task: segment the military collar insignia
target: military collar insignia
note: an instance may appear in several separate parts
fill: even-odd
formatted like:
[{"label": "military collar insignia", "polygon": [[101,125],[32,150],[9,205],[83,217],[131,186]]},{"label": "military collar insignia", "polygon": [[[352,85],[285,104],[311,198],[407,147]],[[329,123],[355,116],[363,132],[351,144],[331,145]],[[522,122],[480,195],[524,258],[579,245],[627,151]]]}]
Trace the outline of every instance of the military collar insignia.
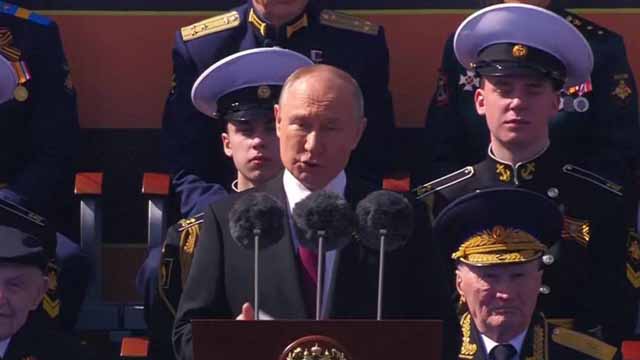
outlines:
[{"label": "military collar insignia", "polygon": [[[532,339],[529,342],[525,341],[521,350],[526,360],[545,360],[549,358],[548,353],[548,324],[542,313],[534,314],[534,318],[531,326],[528,331],[527,338]],[[461,316],[460,324],[462,335],[461,347],[458,358],[466,360],[473,359],[480,348],[472,335],[472,322],[473,320],[467,311]]]},{"label": "military collar insignia", "polygon": [[537,163],[539,158],[546,152],[549,147],[548,143],[544,149],[530,160],[513,165],[497,158],[489,145],[488,156],[495,161],[495,171],[499,181],[506,183],[513,183],[517,185],[522,181],[528,181],[533,180],[537,170]]},{"label": "military collar insignia", "polygon": [[260,18],[258,14],[251,7],[249,14],[248,21],[260,36],[264,38],[270,38],[275,39],[281,36],[280,33],[285,34],[287,39],[291,37],[294,33],[309,26],[309,21],[306,12],[301,14],[289,23],[277,28],[271,25],[266,21]]},{"label": "military collar insignia", "polygon": [[473,359],[475,355],[478,350],[478,346],[475,342],[471,334],[472,321],[473,321],[469,313],[463,314],[461,318],[460,323],[462,334],[462,342],[460,351],[459,355],[459,359]]},{"label": "military collar insignia", "polygon": [[591,230],[591,223],[587,220],[579,219],[570,217],[565,215],[561,235],[564,240],[574,241],[583,247],[587,247],[590,240]]},{"label": "military collar insignia", "polygon": [[630,229],[628,234],[627,245],[627,252],[626,271],[627,277],[631,285],[635,288],[640,288],[640,235],[631,229]]},{"label": "military collar insignia", "polygon": [[55,319],[59,317],[60,311],[60,301],[58,293],[58,279],[59,267],[54,264],[50,262],[47,266],[46,273],[47,271],[47,277],[49,282],[49,286],[42,301],[42,307],[45,312],[50,318]]},{"label": "military collar insignia", "polygon": [[480,79],[477,75],[475,71],[470,70],[466,70],[466,74],[460,74],[459,83],[459,85],[463,85],[463,90],[466,91],[472,91],[479,87],[480,83]]}]

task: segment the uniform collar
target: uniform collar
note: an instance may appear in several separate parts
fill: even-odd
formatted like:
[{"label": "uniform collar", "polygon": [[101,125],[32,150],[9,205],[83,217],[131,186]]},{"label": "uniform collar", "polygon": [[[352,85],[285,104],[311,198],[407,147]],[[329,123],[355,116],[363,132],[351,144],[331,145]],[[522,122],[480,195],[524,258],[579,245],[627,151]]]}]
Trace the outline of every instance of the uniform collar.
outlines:
[{"label": "uniform collar", "polygon": [[12,338],[13,337],[9,337],[1,341],[0,342],[0,357],[4,357],[7,351],[8,346]]},{"label": "uniform collar", "polygon": [[[512,345],[517,351],[515,358],[520,358],[520,356],[527,331],[526,329],[523,331],[514,338],[507,342]],[[486,353],[487,356],[495,346],[500,345],[500,344],[494,341],[488,337],[481,333],[481,338],[483,342]]]},{"label": "uniform collar", "polygon": [[278,27],[274,26],[264,19],[251,7],[248,17],[248,23],[258,37],[264,40],[271,40],[273,46],[282,45],[292,36],[297,32],[309,26],[309,17],[306,10],[289,22]]},{"label": "uniform collar", "polygon": [[[289,207],[289,211],[292,212],[295,205],[313,192],[308,189],[286,169],[284,170],[283,181],[284,189],[287,199]],[[343,196],[345,195],[346,181],[346,175],[344,171],[341,171],[338,175],[329,182],[323,189],[329,191],[334,192]]]},{"label": "uniform collar", "polygon": [[491,145],[489,145],[488,152],[488,156],[492,159],[495,164],[495,175],[501,182],[517,184],[528,181],[533,180],[536,175],[538,164],[543,156],[543,155],[547,153],[550,145],[548,142],[547,145],[538,153],[530,159],[514,164],[508,162],[497,158],[492,149]]},{"label": "uniform collar", "polygon": [[[511,341],[518,351],[518,358],[534,359],[539,360],[548,360],[549,327],[543,313],[534,313],[528,329],[520,335],[523,337],[519,347]],[[465,312],[460,318],[461,340],[461,348],[458,356],[460,360],[465,359],[485,359],[481,354],[487,354],[491,348],[484,341],[482,334],[480,334],[469,312]],[[482,347],[486,347],[484,353]]]}]

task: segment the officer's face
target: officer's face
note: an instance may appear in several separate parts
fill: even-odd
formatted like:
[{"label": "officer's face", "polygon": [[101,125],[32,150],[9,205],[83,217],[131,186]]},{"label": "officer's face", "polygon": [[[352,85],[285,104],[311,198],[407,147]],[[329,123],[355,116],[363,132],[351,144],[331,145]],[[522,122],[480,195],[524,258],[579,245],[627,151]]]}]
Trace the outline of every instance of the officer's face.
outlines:
[{"label": "officer's face", "polygon": [[456,286],[459,293],[466,303],[477,328],[481,332],[497,342],[508,341],[523,331],[527,329],[535,307],[542,278],[542,272],[537,261],[533,261],[524,264],[491,266],[471,266],[460,264],[456,272]]},{"label": "officer's face", "polygon": [[271,22],[277,25],[287,22],[299,15],[303,12],[309,0],[253,0],[254,6],[261,15]]},{"label": "officer's face", "polygon": [[284,166],[301,182],[310,190],[318,190],[325,186],[346,167],[351,151],[355,148],[364,130],[366,122],[364,118],[360,118],[358,108],[355,104],[353,93],[353,86],[335,74],[335,69],[322,65],[318,70],[293,83],[285,92],[276,111],[276,127],[280,142],[280,153]]},{"label": "officer's face", "polygon": [[254,186],[263,183],[276,175],[282,168],[282,164],[279,157],[278,148],[278,140],[275,130],[275,122],[272,117],[263,120],[255,119],[248,121],[241,121],[229,122],[227,126],[227,132],[222,134],[222,139],[224,150],[227,156],[231,157],[238,172],[239,184],[249,183]]},{"label": "officer's face", "polygon": [[42,272],[36,267],[4,263],[6,264],[0,264],[0,339],[4,339],[16,333],[24,324],[30,311],[35,310],[38,306],[47,290],[48,284],[47,278],[43,276]]},{"label": "officer's face", "polygon": [[553,88],[551,81],[540,77],[530,77],[485,77],[481,88],[477,89],[475,95],[476,110],[481,115],[485,116],[491,136],[491,141],[515,152],[534,148],[548,141],[548,123],[557,113],[560,99],[558,94]]}]

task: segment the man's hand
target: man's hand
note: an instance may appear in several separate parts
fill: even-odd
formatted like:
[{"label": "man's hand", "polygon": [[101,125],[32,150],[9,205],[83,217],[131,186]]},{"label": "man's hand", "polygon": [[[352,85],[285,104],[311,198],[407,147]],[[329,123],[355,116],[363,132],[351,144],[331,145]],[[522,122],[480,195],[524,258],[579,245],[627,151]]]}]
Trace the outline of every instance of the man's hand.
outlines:
[{"label": "man's hand", "polygon": [[236,320],[255,320],[254,315],[254,310],[252,306],[249,302],[245,302],[242,307],[241,312],[236,318]]}]

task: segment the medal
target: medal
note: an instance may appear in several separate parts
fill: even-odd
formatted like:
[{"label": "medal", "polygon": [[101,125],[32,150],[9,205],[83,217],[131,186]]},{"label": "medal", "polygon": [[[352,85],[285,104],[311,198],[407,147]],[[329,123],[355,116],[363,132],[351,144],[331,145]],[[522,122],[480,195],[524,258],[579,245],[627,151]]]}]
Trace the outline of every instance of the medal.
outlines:
[{"label": "medal", "polygon": [[25,86],[21,85],[17,86],[13,93],[14,97],[17,101],[22,102],[26,101],[29,95],[29,93]]},{"label": "medal", "polygon": [[577,112],[585,112],[589,110],[590,105],[589,101],[585,97],[579,96],[573,100],[573,104],[574,108]]}]

